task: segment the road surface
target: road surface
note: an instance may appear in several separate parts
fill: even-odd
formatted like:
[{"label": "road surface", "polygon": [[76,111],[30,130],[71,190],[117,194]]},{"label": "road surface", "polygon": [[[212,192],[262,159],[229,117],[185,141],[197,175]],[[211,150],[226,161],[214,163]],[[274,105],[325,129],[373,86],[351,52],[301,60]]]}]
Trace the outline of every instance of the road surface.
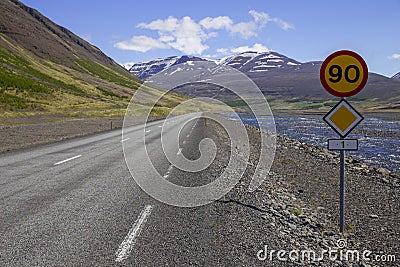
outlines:
[{"label": "road surface", "polygon": [[[260,264],[255,254],[262,248],[264,236],[269,234],[257,209],[239,202],[231,201],[218,201],[208,205],[194,208],[182,208],[166,205],[150,197],[136,184],[127,167],[124,157],[122,143],[127,141],[130,146],[138,146],[138,151],[131,156],[138,164],[145,153],[140,145],[143,125],[129,127],[129,132],[122,140],[121,129],[0,155],[0,266],[219,266],[235,265],[252,266]],[[155,168],[169,181],[187,186],[205,184],[215,178],[230,155],[220,149],[217,156],[219,160],[208,169],[198,173],[189,173],[173,168],[162,152],[160,134],[164,121],[147,123],[145,130],[147,150],[153,160]],[[182,147],[180,152],[193,159],[199,156],[198,146],[199,141],[210,134],[202,119],[195,119],[186,124],[180,135]],[[172,118],[164,130],[172,136],[176,136],[176,130],[189,119],[188,115]]]}]

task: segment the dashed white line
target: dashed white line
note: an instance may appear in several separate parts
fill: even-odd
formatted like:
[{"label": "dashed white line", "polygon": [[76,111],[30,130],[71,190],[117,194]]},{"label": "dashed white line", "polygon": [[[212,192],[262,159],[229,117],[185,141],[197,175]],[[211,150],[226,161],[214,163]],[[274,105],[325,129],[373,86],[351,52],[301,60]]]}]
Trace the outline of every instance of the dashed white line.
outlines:
[{"label": "dashed white line", "polygon": [[120,245],[116,253],[116,257],[115,261],[117,262],[121,262],[129,257],[130,254],[133,248],[133,246],[143,227],[148,218],[148,217],[151,213],[153,207],[151,205],[147,205],[142,211],[125,238],[121,244]]},{"label": "dashed white line", "polygon": [[182,148],[179,148],[177,154],[178,155],[180,155],[182,152]]},{"label": "dashed white line", "polygon": [[78,158],[82,156],[83,155],[79,155],[72,157],[56,163],[54,163],[55,166],[61,164],[72,160]]},{"label": "dashed white line", "polygon": [[146,130],[146,134],[147,133],[151,132],[151,130]]},{"label": "dashed white line", "polygon": [[121,143],[126,141],[130,139],[131,138],[126,138],[120,141]]}]

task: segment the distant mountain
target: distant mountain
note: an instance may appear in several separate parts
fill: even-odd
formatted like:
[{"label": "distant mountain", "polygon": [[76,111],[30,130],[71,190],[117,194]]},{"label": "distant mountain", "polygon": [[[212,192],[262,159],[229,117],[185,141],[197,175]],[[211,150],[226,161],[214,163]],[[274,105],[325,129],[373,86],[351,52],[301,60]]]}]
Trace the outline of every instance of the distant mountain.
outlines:
[{"label": "distant mountain", "polygon": [[0,111],[15,112],[57,112],[73,114],[93,114],[97,115],[114,114],[123,115],[130,98],[141,83],[137,78],[97,48],[65,28],[56,24],[37,11],[16,0],[1,0],[0,9]]},{"label": "distant mountain", "polygon": [[399,72],[393,76],[392,75],[392,79],[399,80],[400,80],[400,72]]},{"label": "distant mountain", "polygon": [[204,59],[199,57],[189,56],[174,56],[162,59],[157,59],[146,62],[134,64],[129,70],[133,74],[140,79],[145,80],[145,79],[161,72],[179,64],[187,63],[189,64],[193,61],[209,61],[208,59]]},{"label": "distant mountain", "polygon": [[271,71],[276,68],[282,70],[299,70],[303,64],[297,61],[284,56],[275,52],[262,53],[252,52],[246,52],[237,55],[233,55],[219,60],[213,60],[205,58],[190,56],[174,56],[162,59],[157,59],[132,65],[129,71],[139,78],[143,80],[177,65],[185,63],[189,64],[196,61],[206,61],[215,63],[217,65],[224,65],[232,67],[246,73],[255,73]]},{"label": "distant mountain", "polygon": [[[303,63],[273,51],[261,53],[255,52],[246,52],[224,58],[220,60],[212,60],[204,58],[183,56],[181,57],[171,57],[164,59],[158,59],[147,62],[135,64],[131,67],[130,72],[135,74],[140,79],[147,79],[154,75],[162,72],[166,74],[172,75],[189,70],[192,66],[194,61],[206,61],[210,62],[216,66],[223,65],[238,69],[244,73],[256,83],[267,98],[279,104],[279,108],[302,108],[309,107],[326,108],[331,107],[333,102],[336,98],[327,93],[322,87],[319,78],[319,70],[322,63],[319,61]],[[373,73],[369,73],[368,83],[361,93],[351,98],[352,100],[357,101],[366,108],[395,108],[400,107],[400,83],[392,79]],[[226,90],[216,87],[213,89],[207,84],[192,86],[184,86],[180,87],[175,91],[191,96],[209,96],[219,98],[220,100],[231,101],[234,96]]]}]

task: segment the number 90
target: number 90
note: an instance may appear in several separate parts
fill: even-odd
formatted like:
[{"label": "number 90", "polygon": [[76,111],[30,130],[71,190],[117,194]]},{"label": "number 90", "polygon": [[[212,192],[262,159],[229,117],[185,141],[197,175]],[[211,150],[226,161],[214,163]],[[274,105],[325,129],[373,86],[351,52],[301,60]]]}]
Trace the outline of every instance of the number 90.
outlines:
[{"label": "number 90", "polygon": [[[359,68],[355,65],[350,65],[345,68],[344,75],[345,80],[350,83],[354,83],[358,81],[360,77],[360,72]],[[340,82],[343,76],[343,71],[340,65],[333,65],[329,67],[329,75],[332,77],[328,79],[333,83],[337,83]],[[349,73],[352,68],[355,72],[355,74],[354,78],[349,77]]]}]

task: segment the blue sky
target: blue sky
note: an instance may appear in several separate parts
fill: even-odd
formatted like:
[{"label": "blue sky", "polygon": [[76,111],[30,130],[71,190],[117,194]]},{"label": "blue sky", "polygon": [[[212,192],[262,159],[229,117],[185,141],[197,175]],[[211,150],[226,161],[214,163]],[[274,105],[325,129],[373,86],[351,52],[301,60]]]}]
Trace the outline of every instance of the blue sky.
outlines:
[{"label": "blue sky", "polygon": [[269,0],[201,0],[197,1],[159,0],[144,1],[122,0],[107,1],[81,0],[58,1],[42,0],[22,0],[22,2],[36,9],[57,23],[69,29],[98,47],[119,63],[148,61],[155,58],[186,54],[199,55],[216,58],[221,58],[244,50],[275,51],[302,62],[325,59],[329,54],[337,50],[346,49],[352,50],[363,56],[366,61],[370,71],[389,76],[400,71],[400,0],[370,1],[321,1],[313,0],[301,1]]}]

